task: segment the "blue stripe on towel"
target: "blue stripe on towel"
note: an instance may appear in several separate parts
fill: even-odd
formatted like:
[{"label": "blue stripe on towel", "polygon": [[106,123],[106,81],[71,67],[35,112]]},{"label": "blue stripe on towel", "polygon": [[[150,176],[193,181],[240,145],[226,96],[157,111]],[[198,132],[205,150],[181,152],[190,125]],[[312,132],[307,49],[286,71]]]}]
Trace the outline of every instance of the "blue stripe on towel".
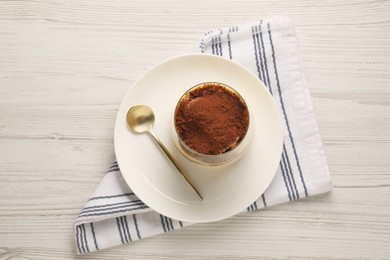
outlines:
[{"label": "blue stripe on towel", "polygon": [[127,216],[123,216],[123,218],[124,222],[127,235],[130,241],[132,241],[131,234],[129,229],[128,224]]},{"label": "blue stripe on towel", "polygon": [[164,220],[164,216],[160,214],[160,219],[162,227],[164,232],[167,232],[167,228],[166,228]]},{"label": "blue stripe on towel", "polygon": [[279,96],[280,102],[285,120],[293,150],[295,157],[295,158],[300,175],[302,184],[304,188],[306,198],[308,196],[308,192],[305,183],[300,164],[296,150],[294,140],[293,140],[291,131],[289,123],[284,105],[283,97],[282,97],[280,84],[279,77],[277,69],[275,55],[275,51],[272,39],[272,35],[270,27],[270,23],[267,24],[267,25],[272,54],[272,56],[274,68],[276,80]]},{"label": "blue stripe on towel", "polygon": [[86,236],[85,225],[83,224],[82,223],[81,228],[82,228],[83,236],[85,243],[85,247],[88,253],[89,252],[90,252],[88,245],[87,237]]},{"label": "blue stripe on towel", "polygon": [[90,213],[92,214],[79,215],[79,217],[97,216],[102,215],[106,215],[120,213],[131,211],[142,209],[149,208],[145,205],[139,205],[141,206],[131,207],[123,207],[123,209],[117,210],[116,211],[104,212]]},{"label": "blue stripe on towel", "polygon": [[97,241],[94,227],[93,222],[92,221],[90,224],[90,226],[93,237],[95,248],[96,250],[100,250],[99,249]]},{"label": "blue stripe on towel", "polygon": [[76,226],[76,242],[78,250],[81,253],[83,253],[82,248],[82,244],[80,238],[80,230],[79,232],[80,227],[78,226]]},{"label": "blue stripe on towel", "polygon": [[120,222],[120,218],[118,217],[117,216],[116,221],[119,234],[122,244],[123,244],[125,243],[124,238],[124,236],[122,234],[122,230]]},{"label": "blue stripe on towel", "polygon": [[135,201],[130,201],[114,203],[101,205],[85,207],[81,212],[81,213],[94,211],[98,211],[107,210],[105,208],[117,206],[121,205],[130,205],[144,203],[140,200],[133,200]]},{"label": "blue stripe on towel", "polygon": [[132,192],[128,193],[122,194],[113,195],[105,196],[99,196],[90,198],[88,201],[100,199],[105,199],[114,198],[126,196],[129,196],[136,195]]},{"label": "blue stripe on towel", "polygon": [[84,210],[78,215],[81,216],[94,212],[102,212],[111,211],[117,209],[128,207],[141,206],[146,206],[142,201],[138,200],[139,201],[133,201],[127,202],[122,205],[118,206],[114,206],[114,207],[108,205],[109,208],[101,208],[88,210]]},{"label": "blue stripe on towel", "polygon": [[133,219],[136,230],[137,235],[138,239],[141,239],[141,237],[138,224],[136,217],[136,214],[133,214]]}]

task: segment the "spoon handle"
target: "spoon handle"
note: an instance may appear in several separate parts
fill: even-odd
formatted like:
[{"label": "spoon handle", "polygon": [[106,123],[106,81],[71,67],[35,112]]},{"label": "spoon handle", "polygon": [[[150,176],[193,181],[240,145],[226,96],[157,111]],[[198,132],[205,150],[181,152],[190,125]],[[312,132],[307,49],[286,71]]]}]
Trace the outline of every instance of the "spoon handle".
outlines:
[{"label": "spoon handle", "polygon": [[196,193],[200,200],[203,200],[203,198],[200,194],[199,192],[193,184],[189,176],[179,163],[172,155],[164,145],[158,138],[151,129],[149,132],[149,133],[154,140],[159,146],[161,149],[166,155],[177,169],[181,174],[184,178],[195,193]]}]

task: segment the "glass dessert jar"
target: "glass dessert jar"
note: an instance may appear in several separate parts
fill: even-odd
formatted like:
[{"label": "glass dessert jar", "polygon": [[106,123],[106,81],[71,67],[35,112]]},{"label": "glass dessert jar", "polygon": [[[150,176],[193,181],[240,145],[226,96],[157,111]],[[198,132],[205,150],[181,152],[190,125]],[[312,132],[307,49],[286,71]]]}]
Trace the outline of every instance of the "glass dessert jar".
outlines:
[{"label": "glass dessert jar", "polygon": [[237,91],[230,87],[222,83],[216,82],[206,82],[197,85],[186,91],[177,103],[174,114],[174,127],[173,136],[175,144],[181,153],[191,160],[204,165],[214,166],[232,162],[243,155],[251,141],[254,130],[253,122],[251,122],[249,109],[245,101]]}]

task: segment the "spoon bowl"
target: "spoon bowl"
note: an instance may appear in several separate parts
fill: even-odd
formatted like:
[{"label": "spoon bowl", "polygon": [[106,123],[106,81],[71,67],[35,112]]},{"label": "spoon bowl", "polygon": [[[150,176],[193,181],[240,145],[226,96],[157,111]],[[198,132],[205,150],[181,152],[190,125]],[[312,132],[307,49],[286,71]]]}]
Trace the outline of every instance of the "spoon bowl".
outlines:
[{"label": "spoon bowl", "polygon": [[155,120],[155,116],[151,108],[147,106],[143,105],[139,105],[131,107],[127,114],[126,121],[127,119],[127,124],[130,129],[137,133],[141,133],[148,132],[151,130]]}]

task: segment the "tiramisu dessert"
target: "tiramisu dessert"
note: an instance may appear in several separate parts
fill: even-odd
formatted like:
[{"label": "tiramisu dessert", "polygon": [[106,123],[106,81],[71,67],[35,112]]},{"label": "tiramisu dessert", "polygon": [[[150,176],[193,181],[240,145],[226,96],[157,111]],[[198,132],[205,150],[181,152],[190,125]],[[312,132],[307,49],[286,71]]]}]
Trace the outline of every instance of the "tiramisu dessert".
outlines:
[{"label": "tiramisu dessert", "polygon": [[184,143],[185,149],[190,149],[202,155],[221,155],[235,149],[245,137],[247,133],[249,125],[249,112],[246,104],[242,97],[233,89],[221,83],[208,82],[197,85],[186,92],[179,101],[175,110],[174,121],[176,132],[180,140]]}]

